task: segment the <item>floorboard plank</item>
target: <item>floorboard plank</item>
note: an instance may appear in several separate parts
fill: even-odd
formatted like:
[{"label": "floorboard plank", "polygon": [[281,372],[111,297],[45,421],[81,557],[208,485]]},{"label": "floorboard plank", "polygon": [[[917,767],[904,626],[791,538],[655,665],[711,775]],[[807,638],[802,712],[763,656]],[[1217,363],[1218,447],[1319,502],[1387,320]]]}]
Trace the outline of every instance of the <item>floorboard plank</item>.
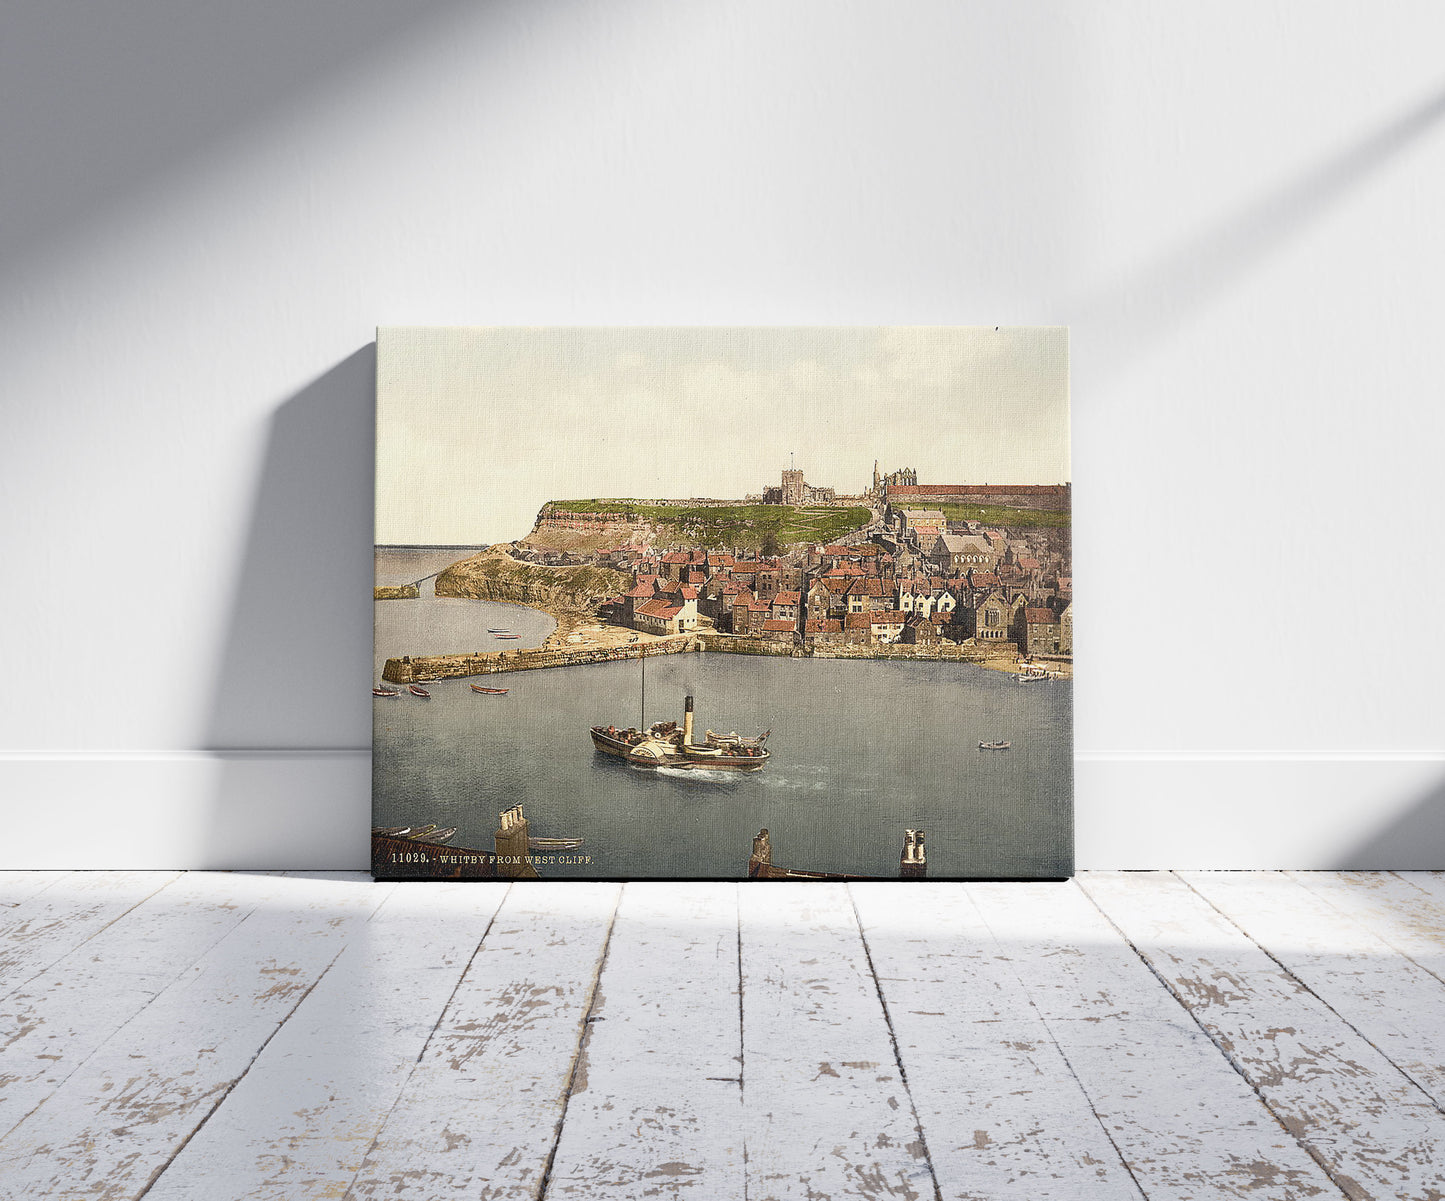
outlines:
[{"label": "floorboard plank", "polygon": [[897,1062],[897,1055],[845,884],[772,882],[739,889],[744,1033],[743,1099],[749,1201],[795,1198],[891,1197],[930,1198],[937,1194],[918,1120]]},{"label": "floorboard plank", "polygon": [[1328,901],[1280,872],[1187,872],[1178,875],[1425,1091],[1438,1107],[1445,1107],[1445,984],[1369,930],[1330,905]]},{"label": "floorboard plank", "polygon": [[424,882],[397,887],[345,949],[208,1122],[169,1165],[146,1196],[148,1201],[185,1201],[202,1196],[210,1201],[289,1201],[339,1197],[354,1178],[507,891],[507,884]]},{"label": "floorboard plank", "polygon": [[546,1194],[547,1198],[632,1199],[642,1197],[742,1198],[743,1170],[737,885],[628,883],[620,905]]},{"label": "floorboard plank", "polygon": [[1437,895],[1440,873],[1341,872],[1337,873],[1293,871],[1285,874],[1314,894],[1326,900],[1334,909],[1375,933],[1381,940],[1445,982],[1445,899]]},{"label": "floorboard plank", "polygon": [[347,1197],[432,1199],[445,1197],[534,1198],[541,1188],[573,1082],[579,1045],[622,889],[618,885],[528,882],[512,888],[364,1161]]},{"label": "floorboard plank", "polygon": [[1090,873],[1083,885],[1178,996],[1285,1125],[1327,1169],[1346,1195],[1357,1198],[1429,1197],[1445,1178],[1445,1118],[1426,1095],[1365,1039],[1182,880],[1169,873],[1132,874]]},{"label": "floorboard plank", "polygon": [[83,1196],[112,1201],[139,1196],[222,1100],[323,973],[352,933],[392,889],[351,873],[345,877],[285,878],[275,898],[252,913],[110,1039],[0,1143],[0,1162],[6,1162],[6,1185],[16,1197]]},{"label": "floorboard plank", "polygon": [[0,909],[13,908],[31,896],[36,894],[74,873],[57,870],[31,871],[0,871]]},{"label": "floorboard plank", "polygon": [[0,1001],[0,1137],[8,1133],[104,1043],[249,914],[283,887],[276,876],[189,872],[152,895]]},{"label": "floorboard plank", "polygon": [[67,878],[26,896],[13,907],[0,911],[0,1000],[67,955],[136,906],[179,878],[178,872],[125,872],[67,872]]},{"label": "floorboard plank", "polygon": [[926,904],[920,904],[920,891],[891,884],[850,885],[895,1035],[943,1198],[1036,1201],[1139,1200],[1141,1194],[1017,976],[961,885],[939,883],[928,885]]},{"label": "floorboard plank", "polygon": [[966,887],[1064,1057],[1141,1190],[1152,1201],[1206,1201],[1221,1197],[1289,1199],[1338,1196],[1338,1188],[1279,1122],[1143,961],[1075,884],[973,884]]}]

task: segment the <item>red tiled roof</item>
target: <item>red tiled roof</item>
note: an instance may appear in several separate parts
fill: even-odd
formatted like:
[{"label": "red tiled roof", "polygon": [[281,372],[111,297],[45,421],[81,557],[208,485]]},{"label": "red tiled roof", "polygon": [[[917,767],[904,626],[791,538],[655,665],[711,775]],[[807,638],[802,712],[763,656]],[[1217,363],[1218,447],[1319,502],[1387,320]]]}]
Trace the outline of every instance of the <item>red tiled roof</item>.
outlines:
[{"label": "red tiled roof", "polygon": [[870,629],[872,624],[872,614],[865,613],[847,614],[843,619],[845,629]]},{"label": "red tiled roof", "polygon": [[691,585],[687,584],[682,584],[677,590],[677,595],[679,595],[685,600],[695,600],[698,595],[697,589]]},{"label": "red tiled roof", "polygon": [[774,604],[788,604],[795,605],[800,602],[800,593],[796,591],[780,591],[774,598]]},{"label": "red tiled roof", "polygon": [[679,552],[673,552],[662,556],[661,562],[665,564],[686,564],[692,562],[688,554]]},{"label": "red tiled roof", "polygon": [[763,631],[768,632],[794,631],[796,627],[795,621],[783,620],[774,620],[770,619],[763,622],[761,627]]},{"label": "red tiled roof", "polygon": [[806,633],[836,633],[841,632],[843,627],[842,622],[836,619],[809,619],[806,623]]},{"label": "red tiled roof", "polygon": [[867,615],[871,620],[873,624],[903,624],[907,616],[904,612],[896,610],[874,612]]},{"label": "red tiled roof", "polygon": [[681,611],[682,605],[664,600],[652,600],[638,608],[638,614],[661,619],[670,619],[676,617]]},{"label": "red tiled roof", "polygon": [[1028,625],[1049,624],[1057,624],[1057,617],[1052,611],[1046,608],[1025,608],[1025,619]]},{"label": "red tiled roof", "polygon": [[651,583],[640,583],[623,595],[630,597],[641,597],[651,598],[655,592]]}]

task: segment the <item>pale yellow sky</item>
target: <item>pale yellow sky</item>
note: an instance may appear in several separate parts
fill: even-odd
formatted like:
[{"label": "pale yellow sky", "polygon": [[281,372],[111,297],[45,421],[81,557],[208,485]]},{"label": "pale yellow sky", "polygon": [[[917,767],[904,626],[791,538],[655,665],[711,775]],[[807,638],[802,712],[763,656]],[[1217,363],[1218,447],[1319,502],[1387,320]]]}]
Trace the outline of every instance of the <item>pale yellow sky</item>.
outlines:
[{"label": "pale yellow sky", "polygon": [[922,483],[1058,483],[1070,480],[1067,329],[990,327],[595,327],[565,328],[386,327],[378,331],[376,542],[383,544],[481,544],[522,538],[547,500],[598,497],[740,497],[777,483],[792,451],[808,482],[855,494],[870,485],[875,457],[883,471],[914,466]]}]

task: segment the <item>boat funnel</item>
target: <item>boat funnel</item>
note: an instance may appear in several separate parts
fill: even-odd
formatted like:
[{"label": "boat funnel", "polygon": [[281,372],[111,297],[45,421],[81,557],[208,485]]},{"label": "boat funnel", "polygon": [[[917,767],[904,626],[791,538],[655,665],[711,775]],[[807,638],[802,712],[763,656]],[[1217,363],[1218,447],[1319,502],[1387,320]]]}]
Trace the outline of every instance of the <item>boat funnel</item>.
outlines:
[{"label": "boat funnel", "polygon": [[693,724],[694,698],[689,694],[685,699],[685,706],[683,732],[683,745],[691,745],[693,741]]}]

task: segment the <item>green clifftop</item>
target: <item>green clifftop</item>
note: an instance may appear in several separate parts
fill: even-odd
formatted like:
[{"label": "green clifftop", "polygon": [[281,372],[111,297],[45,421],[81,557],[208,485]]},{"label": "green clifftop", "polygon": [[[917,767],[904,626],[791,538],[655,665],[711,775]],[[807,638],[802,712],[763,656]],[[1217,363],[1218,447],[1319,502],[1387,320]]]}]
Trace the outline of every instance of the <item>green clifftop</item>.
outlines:
[{"label": "green clifftop", "polygon": [[753,549],[802,543],[829,543],[868,524],[871,514],[867,507],[800,506],[765,504],[693,505],[626,499],[551,500],[542,508],[533,531],[524,539],[528,544],[555,549],[594,550],[628,541],[624,531],[617,528],[604,532],[569,526],[565,514],[605,517],[638,533],[635,541],[663,546],[709,548],[743,547]]}]

